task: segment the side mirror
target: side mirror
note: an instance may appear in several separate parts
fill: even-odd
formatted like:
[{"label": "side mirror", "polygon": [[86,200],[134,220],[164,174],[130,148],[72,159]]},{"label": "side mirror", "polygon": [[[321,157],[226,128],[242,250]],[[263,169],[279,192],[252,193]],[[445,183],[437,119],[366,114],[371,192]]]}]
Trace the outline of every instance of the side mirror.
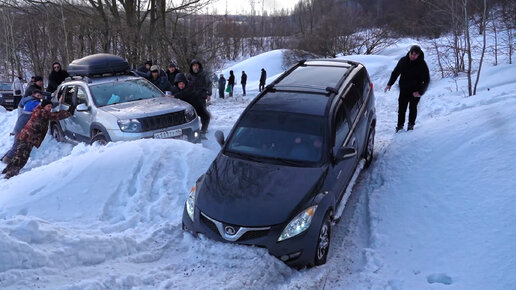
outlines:
[{"label": "side mirror", "polygon": [[88,111],[89,109],[89,108],[86,104],[82,103],[80,104],[76,107],[76,111],[82,112],[83,111]]},{"label": "side mirror", "polygon": [[341,161],[347,159],[348,159],[357,155],[357,152],[355,148],[353,147],[343,147],[339,148],[335,157],[336,162],[337,161]]},{"label": "side mirror", "polygon": [[217,142],[222,147],[224,146],[225,142],[225,137],[223,132],[219,130],[217,130],[214,134],[215,138]]}]

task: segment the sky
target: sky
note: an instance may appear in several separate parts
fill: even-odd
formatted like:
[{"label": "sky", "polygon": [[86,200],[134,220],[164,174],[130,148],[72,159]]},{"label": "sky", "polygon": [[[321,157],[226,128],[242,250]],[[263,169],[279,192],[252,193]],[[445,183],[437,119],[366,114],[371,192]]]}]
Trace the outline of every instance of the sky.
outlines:
[{"label": "sky", "polygon": [[275,10],[286,9],[292,9],[299,0],[219,0],[211,6],[216,9],[218,14],[223,14],[226,10],[226,3],[229,14],[246,14],[251,12],[252,7],[250,2],[254,2],[255,10],[259,13],[262,9],[262,3],[264,10],[271,12]]}]

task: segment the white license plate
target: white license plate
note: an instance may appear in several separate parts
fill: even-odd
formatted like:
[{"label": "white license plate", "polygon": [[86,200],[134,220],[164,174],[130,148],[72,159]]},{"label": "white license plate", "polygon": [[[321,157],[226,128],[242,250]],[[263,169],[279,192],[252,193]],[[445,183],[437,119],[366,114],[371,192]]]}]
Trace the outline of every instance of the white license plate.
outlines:
[{"label": "white license plate", "polygon": [[172,130],[156,133],[154,133],[154,138],[156,139],[160,139],[177,137],[182,135],[182,129],[174,129],[176,130]]}]

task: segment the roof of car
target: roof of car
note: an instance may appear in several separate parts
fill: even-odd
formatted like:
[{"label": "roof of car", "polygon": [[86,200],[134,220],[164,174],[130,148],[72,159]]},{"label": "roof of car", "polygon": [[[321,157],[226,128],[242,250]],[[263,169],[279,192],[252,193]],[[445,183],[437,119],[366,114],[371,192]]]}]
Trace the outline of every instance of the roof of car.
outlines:
[{"label": "roof of car", "polygon": [[302,61],[294,67],[286,72],[268,86],[267,90],[254,102],[253,109],[257,110],[282,111],[324,116],[329,103],[331,100],[330,95],[335,95],[339,90],[352,70],[360,65],[359,63],[345,60],[325,59],[316,60]]},{"label": "roof of car", "polygon": [[268,92],[253,105],[252,110],[277,111],[315,115],[324,116],[326,107],[328,102],[328,98],[326,95],[318,93],[306,93],[282,91],[278,91],[274,92]]}]

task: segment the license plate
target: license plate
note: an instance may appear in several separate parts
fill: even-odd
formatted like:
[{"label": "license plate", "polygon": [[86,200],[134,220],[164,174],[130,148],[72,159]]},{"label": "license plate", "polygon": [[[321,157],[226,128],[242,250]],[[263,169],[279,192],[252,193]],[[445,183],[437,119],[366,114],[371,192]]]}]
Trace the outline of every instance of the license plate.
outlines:
[{"label": "license plate", "polygon": [[160,139],[177,137],[182,135],[182,129],[174,129],[176,130],[172,130],[156,133],[154,133],[154,138],[156,139]]}]

